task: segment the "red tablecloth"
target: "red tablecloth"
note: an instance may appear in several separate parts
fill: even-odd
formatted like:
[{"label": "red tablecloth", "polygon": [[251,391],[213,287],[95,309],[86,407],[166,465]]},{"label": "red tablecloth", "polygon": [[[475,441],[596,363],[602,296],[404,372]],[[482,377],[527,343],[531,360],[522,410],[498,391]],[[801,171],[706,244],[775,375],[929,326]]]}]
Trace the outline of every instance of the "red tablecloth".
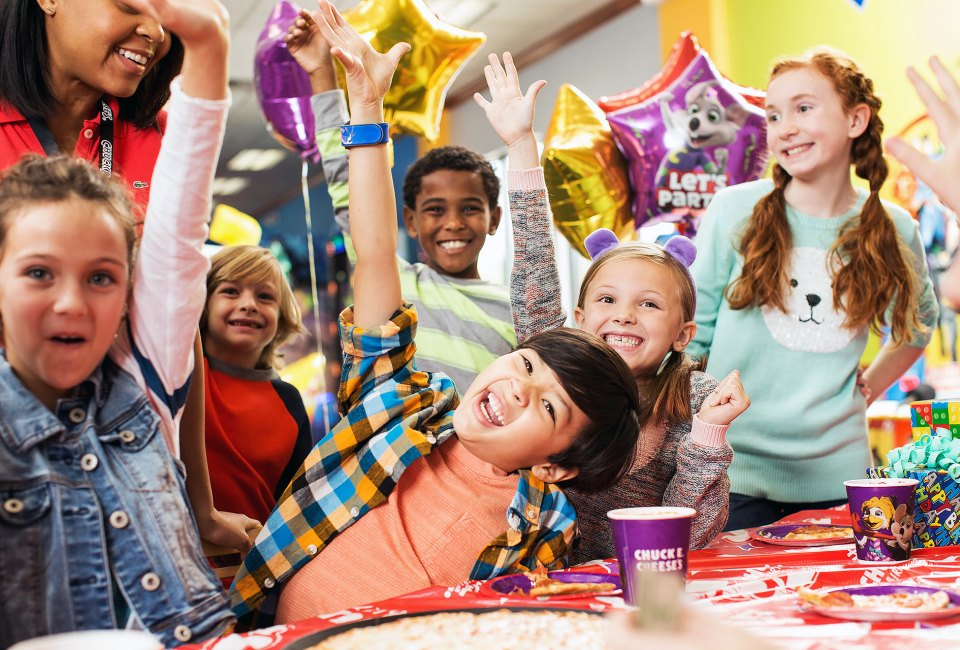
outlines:
[{"label": "red tablecloth", "polygon": [[[728,622],[744,627],[788,650],[837,650],[851,647],[879,650],[903,650],[904,644],[929,640],[935,643],[960,642],[960,617],[931,622],[868,623],[840,621],[800,609],[795,592],[799,586],[818,588],[889,583],[935,586],[960,591],[960,546],[914,550],[910,562],[878,567],[860,565],[852,544],[815,547],[785,547],[750,541],[748,530],[721,534],[706,549],[690,552],[687,590],[693,599]],[[468,581],[452,587],[433,587],[375,604],[353,608],[307,620],[190,646],[192,650],[219,650],[274,649],[316,631],[348,623],[399,614],[451,609],[508,606],[534,606],[563,607],[601,611],[623,608],[623,600],[616,596],[537,600],[521,596],[500,596],[482,581]],[[782,523],[807,522],[849,524],[849,515],[843,510],[806,511],[784,519]],[[616,574],[616,562],[603,562],[576,569]]]}]

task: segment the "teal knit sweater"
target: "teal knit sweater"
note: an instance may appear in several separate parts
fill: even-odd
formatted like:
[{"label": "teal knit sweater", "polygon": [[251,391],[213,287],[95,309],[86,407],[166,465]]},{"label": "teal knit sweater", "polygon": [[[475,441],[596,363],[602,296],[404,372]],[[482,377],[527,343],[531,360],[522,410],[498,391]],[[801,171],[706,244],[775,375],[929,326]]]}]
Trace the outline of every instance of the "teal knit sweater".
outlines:
[{"label": "teal knit sweater", "polygon": [[[868,340],[868,327],[855,331],[842,327],[843,314],[835,311],[825,255],[844,224],[857,217],[868,194],[861,189],[854,209],[838,217],[820,218],[802,214],[788,206],[787,215],[794,241],[790,272],[792,291],[787,297],[787,314],[768,307],[732,310],[722,292],[743,270],[738,241],[757,201],[772,190],[772,182],[764,180],[734,186],[716,194],[704,217],[697,238],[698,256],[691,270],[698,288],[696,340],[686,349],[693,357],[709,353],[707,372],[719,378],[739,368],[752,406],[732,423],[726,435],[736,455],[729,471],[732,492],[784,502],[812,502],[845,498],[844,479],[863,477],[870,460],[865,418],[866,403],[856,387],[857,366]],[[916,222],[903,209],[884,202],[900,237],[914,254],[916,270],[924,282],[917,306],[919,318],[928,330],[915,333],[910,345],[926,346],[938,313]]]}]

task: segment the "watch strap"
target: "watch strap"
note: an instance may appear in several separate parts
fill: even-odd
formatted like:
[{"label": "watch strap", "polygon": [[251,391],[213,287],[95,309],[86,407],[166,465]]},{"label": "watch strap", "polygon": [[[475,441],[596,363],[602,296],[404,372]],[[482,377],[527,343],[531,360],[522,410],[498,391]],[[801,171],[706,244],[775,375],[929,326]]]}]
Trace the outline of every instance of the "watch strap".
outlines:
[{"label": "watch strap", "polygon": [[341,133],[341,143],[343,147],[348,148],[359,146],[367,146],[383,144],[389,142],[389,124],[385,122],[381,123],[355,124],[357,125],[347,124],[340,127]]}]

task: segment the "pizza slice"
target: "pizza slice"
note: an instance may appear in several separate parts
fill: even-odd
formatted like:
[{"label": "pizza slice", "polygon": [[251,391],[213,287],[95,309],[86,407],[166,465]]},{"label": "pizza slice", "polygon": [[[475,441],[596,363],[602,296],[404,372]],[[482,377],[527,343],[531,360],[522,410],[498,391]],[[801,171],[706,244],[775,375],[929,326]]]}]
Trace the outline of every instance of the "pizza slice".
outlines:
[{"label": "pizza slice", "polygon": [[616,589],[616,585],[610,582],[572,582],[562,581],[550,578],[546,571],[537,570],[523,574],[531,581],[531,587],[527,595],[538,597],[576,594],[612,592]]}]

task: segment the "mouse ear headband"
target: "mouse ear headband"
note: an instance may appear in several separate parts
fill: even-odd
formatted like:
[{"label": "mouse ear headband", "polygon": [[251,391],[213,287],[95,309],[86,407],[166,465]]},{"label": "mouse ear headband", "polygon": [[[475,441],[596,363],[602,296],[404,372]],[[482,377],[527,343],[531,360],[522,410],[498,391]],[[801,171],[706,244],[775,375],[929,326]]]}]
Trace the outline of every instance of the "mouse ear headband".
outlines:
[{"label": "mouse ear headband", "polygon": [[[661,247],[665,253],[680,263],[685,272],[693,293],[695,307],[697,294],[695,283],[689,269],[696,257],[697,251],[695,244],[685,236],[679,235],[674,235]],[[621,243],[614,232],[604,227],[593,232],[585,238],[584,245],[592,260],[595,260],[605,253],[618,247]]]}]

